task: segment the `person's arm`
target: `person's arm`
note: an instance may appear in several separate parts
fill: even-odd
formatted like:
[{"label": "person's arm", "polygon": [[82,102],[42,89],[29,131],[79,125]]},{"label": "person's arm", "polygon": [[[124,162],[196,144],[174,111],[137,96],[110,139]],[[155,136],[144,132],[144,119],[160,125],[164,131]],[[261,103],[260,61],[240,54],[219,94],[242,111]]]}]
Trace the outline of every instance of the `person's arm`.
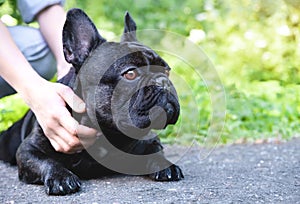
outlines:
[{"label": "person's arm", "polygon": [[63,8],[60,4],[55,4],[57,5],[50,6],[44,9],[40,12],[37,14],[36,19],[38,22],[40,27],[41,33],[42,33],[44,37],[55,57],[57,62],[57,68],[58,74],[57,72],[58,79],[62,78],[69,70],[69,68],[72,66],[66,62],[63,54],[62,37],[62,32],[64,23],[66,18],[66,14]]},{"label": "person's arm", "polygon": [[72,118],[66,107],[66,103],[76,112],[85,112],[85,105],[83,101],[75,95],[73,91],[68,87],[62,84],[49,82],[40,77],[32,68],[16,45],[11,37],[9,32],[5,25],[0,20],[0,75],[16,90],[29,106],[36,116],[44,132],[50,141],[55,150],[66,153],[73,153],[82,150],[83,147],[78,138],[77,135],[85,136],[88,143],[93,143],[96,134],[96,130],[83,126],[78,124],[76,120]]}]

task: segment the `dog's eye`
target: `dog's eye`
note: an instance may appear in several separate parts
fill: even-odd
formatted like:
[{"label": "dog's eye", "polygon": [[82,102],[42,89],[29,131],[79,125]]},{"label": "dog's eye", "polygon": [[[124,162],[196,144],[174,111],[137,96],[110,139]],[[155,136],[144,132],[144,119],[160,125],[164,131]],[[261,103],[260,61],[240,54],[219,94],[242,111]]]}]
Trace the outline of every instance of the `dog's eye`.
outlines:
[{"label": "dog's eye", "polygon": [[134,80],[138,75],[138,74],[137,70],[133,69],[135,70],[130,70],[124,73],[123,76],[125,78],[128,80]]}]

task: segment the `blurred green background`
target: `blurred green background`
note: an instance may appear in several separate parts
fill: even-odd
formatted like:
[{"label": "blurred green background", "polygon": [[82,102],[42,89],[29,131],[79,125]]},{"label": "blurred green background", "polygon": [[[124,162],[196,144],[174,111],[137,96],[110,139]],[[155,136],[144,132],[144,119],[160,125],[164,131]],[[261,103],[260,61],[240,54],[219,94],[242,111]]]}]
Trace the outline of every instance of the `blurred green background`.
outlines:
[{"label": "blurred green background", "polygon": [[[165,142],[189,143],[194,139],[204,145],[214,144],[217,142],[224,143],[286,140],[299,135],[300,129],[300,23],[300,0],[188,0],[184,1],[152,0],[126,0],[122,1],[112,0],[67,0],[66,9],[77,7],[84,9],[93,20],[104,37],[110,39],[121,34],[123,29],[123,14],[128,10],[135,20],[139,29],[160,29],[174,32],[186,37],[200,47],[214,65],[224,86],[226,93],[226,123],[220,135],[208,136],[208,129],[211,125],[212,111],[211,93],[209,92],[205,83],[201,77],[194,76],[192,71],[171,57],[166,56],[166,60],[171,65],[175,74],[182,77],[189,88],[188,92],[179,85],[175,83],[180,99],[183,115],[177,125],[160,132]],[[25,113],[26,107],[17,96],[12,96],[0,100],[0,130],[5,129]],[[14,8],[16,3],[7,0],[0,9],[1,19],[11,25],[21,23],[18,13]]]}]

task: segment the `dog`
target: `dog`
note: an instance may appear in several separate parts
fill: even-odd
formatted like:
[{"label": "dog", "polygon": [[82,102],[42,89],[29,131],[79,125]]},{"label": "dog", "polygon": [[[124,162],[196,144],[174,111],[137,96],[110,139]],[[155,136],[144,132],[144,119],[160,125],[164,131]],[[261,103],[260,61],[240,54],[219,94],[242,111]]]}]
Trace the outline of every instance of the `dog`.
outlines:
[{"label": "dog", "polygon": [[163,153],[163,148],[159,139],[151,130],[164,128],[168,125],[177,123],[180,111],[180,107],[175,89],[168,76],[171,67],[154,51],[137,40],[136,31],[136,24],[127,11],[125,15],[124,31],[120,42],[109,42],[100,35],[91,19],[82,10],[74,8],[68,11],[63,30],[63,47],[65,58],[73,66],[67,75],[58,81],[72,88],[76,94],[86,102],[87,112],[83,114],[72,114],[80,123],[97,129],[104,134],[93,145],[76,154],[65,154],[55,151],[31,111],[26,114],[24,118],[17,122],[0,136],[0,159],[18,165],[19,179],[25,183],[36,184],[44,184],[46,193],[50,195],[62,195],[71,194],[79,191],[81,186],[80,179],[98,178],[102,176],[118,173],[137,175],[146,175],[156,181],[177,181],[185,178],[180,168],[166,159]]}]

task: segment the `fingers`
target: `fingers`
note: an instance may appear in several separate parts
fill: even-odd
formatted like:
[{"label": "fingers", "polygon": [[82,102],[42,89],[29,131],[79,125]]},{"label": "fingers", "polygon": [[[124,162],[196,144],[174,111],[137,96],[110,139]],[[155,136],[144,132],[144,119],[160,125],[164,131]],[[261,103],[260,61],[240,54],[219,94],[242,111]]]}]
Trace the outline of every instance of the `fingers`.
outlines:
[{"label": "fingers", "polygon": [[83,148],[82,144],[81,144],[78,139],[78,143],[75,147],[74,144],[68,143],[61,139],[60,136],[56,135],[55,138],[56,139],[49,139],[51,144],[56,151],[59,152],[67,154],[73,154],[81,151]]},{"label": "fingers", "polygon": [[84,101],[74,93],[72,89],[66,86],[59,84],[58,85],[59,88],[58,93],[67,104],[76,112],[81,113],[85,112],[86,109]]},{"label": "fingers", "polygon": [[[86,111],[85,103],[74,93],[72,89],[64,85],[54,83],[50,83],[47,94],[42,93],[36,94],[38,99],[35,102],[40,104],[34,111],[41,126],[46,136],[50,141],[55,150],[59,152],[70,154],[75,153],[82,150],[84,147],[88,147],[95,142],[96,138],[97,131],[93,129],[79,124],[71,115],[71,114],[66,107],[66,102],[75,112],[82,113]],[[40,97],[41,94],[44,97]]]},{"label": "fingers", "polygon": [[90,146],[95,142],[97,134],[97,130],[78,124],[78,122],[73,118],[71,116],[67,109],[65,109],[60,111],[61,116],[59,119],[59,124],[62,126],[60,127],[55,128],[55,138],[51,137],[54,141],[50,144],[53,144],[57,146],[54,146],[55,150],[61,152],[70,154],[75,153],[81,150]]},{"label": "fingers", "polygon": [[100,135],[95,129],[87,127],[82,125],[78,125],[77,132],[78,132],[78,136],[80,140],[81,144],[82,142],[83,147],[87,148],[93,144]]},{"label": "fingers", "polygon": [[83,147],[79,139],[76,135],[73,135],[71,134],[62,127],[57,127],[54,132],[51,133],[51,137],[49,137],[49,139],[52,145],[56,151],[69,154],[75,153],[82,150],[83,148]]},{"label": "fingers", "polygon": [[[83,126],[84,128],[91,129],[93,133],[92,135],[89,134],[85,135],[81,134],[79,137],[72,135],[68,134],[64,129],[61,129],[58,134],[53,137],[50,141],[52,145],[56,151],[68,154],[78,153],[79,152],[85,148],[87,148],[92,145],[96,141],[97,137],[96,138],[97,133],[95,130],[87,127]],[[63,135],[64,137],[61,136]]]},{"label": "fingers", "polygon": [[86,126],[84,126],[79,124],[77,127],[77,133],[80,139],[81,138],[95,138],[97,134],[97,130],[93,129],[94,128],[90,128]]},{"label": "fingers", "polygon": [[64,107],[59,112],[58,118],[57,118],[59,123],[64,129],[68,131],[69,134],[73,135],[77,135],[77,128],[79,124],[78,123],[71,115],[69,111]]}]

